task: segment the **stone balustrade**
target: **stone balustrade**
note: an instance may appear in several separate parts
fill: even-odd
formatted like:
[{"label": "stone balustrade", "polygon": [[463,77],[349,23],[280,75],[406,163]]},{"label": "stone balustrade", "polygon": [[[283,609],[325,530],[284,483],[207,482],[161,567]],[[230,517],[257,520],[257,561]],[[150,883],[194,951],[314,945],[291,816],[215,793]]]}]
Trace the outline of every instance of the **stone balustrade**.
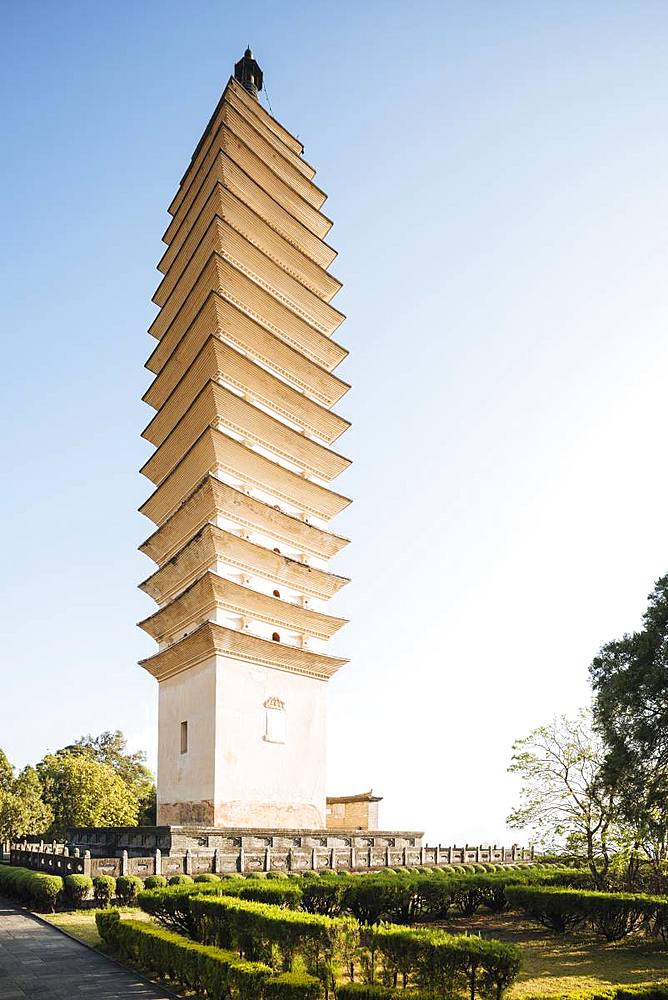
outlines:
[{"label": "stone balustrade", "polygon": [[65,845],[23,842],[12,846],[10,853],[10,864],[61,875],[73,874],[122,876],[135,875],[143,878],[154,873],[163,875],[213,873],[226,874],[277,871],[291,872],[320,871],[377,871],[390,868],[476,863],[526,863],[534,860],[534,848],[483,846],[376,846],[372,844],[365,846],[246,846],[242,843],[234,848],[193,851],[190,847],[183,852],[164,855],[158,847],[147,856],[132,856],[126,848],[115,857],[93,857],[89,850],[70,849]]}]

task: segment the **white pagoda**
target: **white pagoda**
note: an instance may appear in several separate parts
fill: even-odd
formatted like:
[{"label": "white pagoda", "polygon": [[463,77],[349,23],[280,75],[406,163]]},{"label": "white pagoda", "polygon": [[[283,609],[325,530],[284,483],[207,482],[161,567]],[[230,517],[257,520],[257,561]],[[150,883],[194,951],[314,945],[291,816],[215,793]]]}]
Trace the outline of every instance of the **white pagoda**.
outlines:
[{"label": "white pagoda", "polygon": [[325,241],[332,223],[321,211],[326,196],[314,182],[315,171],[303,157],[303,145],[262,107],[257,97],[263,73],[247,49],[200,140],[169,209],[172,218],[164,236],[167,248],[158,266],[163,276],[153,299],[160,309],[149,331],[157,342],[146,366],[155,376],[143,399],[156,411],[142,434],[156,449],[141,470],[155,489],[140,509],[156,527],[141,549],[158,567],[140,586],[157,602],[158,610],[139,624],[160,645],[156,653],[141,663],[159,682],[158,824],[237,828],[324,828],[326,824],[325,767],[325,708],[327,681],[347,661],[327,654],[327,642],[345,621],[328,613],[328,602],[348,580],[329,571],[329,561],[348,541],[330,530],[330,521],[351,502],[330,485],[350,463],[332,447],[350,423],[332,410],[350,386],[333,373],[348,352],[333,338],[344,316],[330,304],[341,283],[327,271],[336,254]]}]

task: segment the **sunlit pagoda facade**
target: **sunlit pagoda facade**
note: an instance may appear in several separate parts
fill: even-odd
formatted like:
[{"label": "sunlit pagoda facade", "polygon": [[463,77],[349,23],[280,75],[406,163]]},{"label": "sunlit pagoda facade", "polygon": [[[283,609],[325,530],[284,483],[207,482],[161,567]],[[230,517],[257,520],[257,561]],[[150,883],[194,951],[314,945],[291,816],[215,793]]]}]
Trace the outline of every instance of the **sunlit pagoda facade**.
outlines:
[{"label": "sunlit pagoda facade", "polygon": [[331,303],[341,284],[328,270],[336,254],[325,240],[332,223],[322,211],[325,199],[303,154],[303,145],[264,109],[257,98],[263,75],[249,50],[237,66],[200,141],[168,210],[172,217],[163,239],[168,246],[158,266],[163,276],[153,300],[160,309],[148,332],[158,341],[146,365],[154,377],[143,399],[156,411],[142,435],[155,448],[142,469],[154,490],[140,509],[155,527],[141,549],[158,567],[140,586],[159,606],[140,626],[158,643],[158,651],[141,663],[159,682],[158,824],[292,829],[325,827],[325,706],[327,682],[346,661],[328,653],[328,642],[345,622],[328,611],[329,602],[348,580],[330,571],[329,562],[348,542],[331,528],[331,522],[350,502],[332,485],[350,462],[338,452],[338,440],[350,424],[334,410],[349,386],[334,372],[347,353],[335,336],[344,317]]}]

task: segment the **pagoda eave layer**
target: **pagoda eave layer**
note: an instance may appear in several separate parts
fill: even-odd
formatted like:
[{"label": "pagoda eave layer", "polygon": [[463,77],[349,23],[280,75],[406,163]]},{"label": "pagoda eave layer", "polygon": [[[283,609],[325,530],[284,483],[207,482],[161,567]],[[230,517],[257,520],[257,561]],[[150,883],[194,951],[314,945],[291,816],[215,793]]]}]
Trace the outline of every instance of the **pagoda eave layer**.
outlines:
[{"label": "pagoda eave layer", "polygon": [[[333,443],[350,425],[349,421],[314,401],[276,377],[229,345],[211,335],[194,358],[188,370],[181,378],[142,433],[142,437],[157,447],[162,444],[181,419],[193,400],[209,381],[234,387],[252,403],[259,403],[329,444]],[[150,402],[148,392],[144,400]]]},{"label": "pagoda eave layer", "polygon": [[294,648],[211,623],[205,623],[188,636],[161,652],[140,661],[140,665],[159,681],[163,681],[193,667],[215,655],[227,657],[254,665],[261,665],[326,681],[348,661],[343,659]]},{"label": "pagoda eave layer", "polygon": [[308,565],[211,524],[207,525],[158,570],[140,584],[140,588],[161,605],[171,600],[206,571],[219,564],[224,564],[230,571],[249,576],[258,576],[266,580],[322,600],[328,600],[348,583],[348,579]]},{"label": "pagoda eave layer", "polygon": [[230,614],[292,630],[314,638],[328,640],[346,623],[345,619],[335,617],[250,589],[211,572],[207,571],[170,603],[138,624],[159,643],[218,609]]},{"label": "pagoda eave layer", "polygon": [[140,550],[159,566],[163,565],[209,522],[214,522],[217,517],[228,518],[245,528],[258,531],[276,540],[278,544],[285,543],[323,559],[330,559],[350,542],[347,538],[320,529],[250,496],[207,474],[174,514],[140,546]]}]

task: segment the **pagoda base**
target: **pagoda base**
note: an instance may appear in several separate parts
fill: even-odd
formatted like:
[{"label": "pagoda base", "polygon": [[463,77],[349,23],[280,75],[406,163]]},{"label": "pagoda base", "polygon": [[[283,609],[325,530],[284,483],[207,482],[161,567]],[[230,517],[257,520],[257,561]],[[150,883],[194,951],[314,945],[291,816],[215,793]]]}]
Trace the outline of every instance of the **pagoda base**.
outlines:
[{"label": "pagoda base", "polygon": [[294,851],[299,853],[321,849],[351,849],[359,851],[398,849],[421,849],[423,832],[364,830],[241,828],[220,828],[196,825],[188,826],[162,825],[154,826],[91,828],[76,828],[68,830],[67,842],[69,847],[90,852],[92,857],[120,857],[125,851],[129,857],[143,857],[159,850],[163,856],[180,856],[190,852],[194,855],[210,855],[216,851],[225,855],[242,851],[255,854],[274,849],[278,852]]}]

